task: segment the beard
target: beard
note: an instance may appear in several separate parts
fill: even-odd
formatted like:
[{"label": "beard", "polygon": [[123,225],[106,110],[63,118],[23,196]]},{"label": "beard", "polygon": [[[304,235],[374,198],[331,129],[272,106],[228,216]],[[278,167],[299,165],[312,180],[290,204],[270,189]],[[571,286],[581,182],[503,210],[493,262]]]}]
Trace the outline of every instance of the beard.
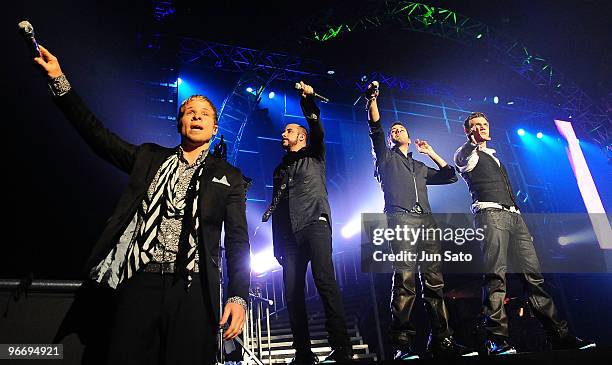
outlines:
[{"label": "beard", "polygon": [[289,139],[285,139],[281,140],[281,145],[283,148],[284,149],[288,151],[294,146],[298,143],[297,139],[293,141],[292,141]]}]

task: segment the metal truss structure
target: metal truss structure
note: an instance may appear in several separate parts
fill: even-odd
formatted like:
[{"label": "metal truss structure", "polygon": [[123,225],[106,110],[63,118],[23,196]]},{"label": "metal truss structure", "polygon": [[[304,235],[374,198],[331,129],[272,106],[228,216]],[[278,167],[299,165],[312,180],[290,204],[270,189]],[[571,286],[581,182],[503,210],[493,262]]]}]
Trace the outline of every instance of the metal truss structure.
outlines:
[{"label": "metal truss structure", "polygon": [[577,122],[583,130],[600,146],[609,149],[611,144],[610,133],[612,126],[611,117],[571,80],[557,70],[553,68],[549,61],[535,53],[516,39],[492,28],[479,21],[447,9],[410,1],[386,1],[377,3],[375,8],[365,9],[359,15],[349,9],[348,14],[354,14],[343,19],[335,20],[324,19],[317,24],[311,24],[309,33],[305,35],[303,41],[326,42],[339,37],[350,32],[363,31],[391,24],[398,24],[407,30],[426,33],[438,36],[470,46],[486,46],[490,56],[532,83],[543,92],[552,96],[555,103],[565,111],[565,115],[573,117],[572,121]]},{"label": "metal truss structure", "polygon": [[[512,98],[512,104],[502,103],[500,107],[522,110],[532,113],[566,116],[597,144],[612,151],[609,131],[612,127],[611,116],[592,101],[590,97],[565,76],[553,68],[551,64],[515,39],[496,30],[479,21],[453,11],[421,3],[397,1],[371,2],[357,14],[354,8],[338,10],[343,19],[331,19],[327,17],[312,17],[308,31],[298,40],[304,47],[309,42],[327,42],[351,32],[364,31],[392,24],[400,25],[403,29],[435,35],[470,46],[487,48],[488,55],[529,81],[553,100],[554,104],[520,98]],[[223,103],[220,113],[220,129],[227,134],[226,141],[230,146],[227,160],[234,162],[248,117],[266,86],[276,79],[289,80],[331,78],[326,72],[326,67],[320,62],[278,52],[270,52],[189,38],[179,40],[179,62],[183,64],[200,64],[205,67],[244,74]],[[466,91],[429,81],[411,79],[375,72],[363,78],[359,75],[332,78],[339,86],[364,90],[368,80],[377,80],[389,88],[405,90],[418,94],[443,96],[458,99],[467,98]],[[154,0],[154,16],[157,22],[164,22],[175,14],[171,0]],[[245,95],[243,85],[259,85],[254,95]]]}]

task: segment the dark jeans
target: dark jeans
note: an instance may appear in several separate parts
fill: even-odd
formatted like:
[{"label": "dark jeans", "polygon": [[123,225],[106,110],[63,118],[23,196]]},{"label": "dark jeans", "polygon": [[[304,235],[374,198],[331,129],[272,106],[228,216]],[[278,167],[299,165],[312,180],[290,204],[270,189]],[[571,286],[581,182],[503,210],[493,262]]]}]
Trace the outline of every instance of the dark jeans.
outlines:
[{"label": "dark jeans", "polygon": [[309,225],[294,234],[286,234],[282,243],[284,256],[278,259],[283,268],[283,277],[286,302],[293,336],[293,347],[299,352],[309,352],[311,347],[305,299],[305,281],[308,263],[310,260],[313,278],[324,308],[326,319],[325,327],[328,334],[331,347],[348,347],[350,342],[347,330],[341,293],[335,278],[334,268],[332,260],[332,247],[331,232],[327,222],[320,221]]},{"label": "dark jeans", "polygon": [[557,310],[550,295],[544,290],[544,279],[540,271],[540,264],[533,244],[533,240],[521,215],[500,209],[488,208],[476,212],[475,217],[475,227],[484,229],[484,239],[482,246],[484,261],[484,271],[483,298],[485,322],[485,328],[489,337],[494,338],[505,338],[509,337],[508,326],[508,320],[504,306],[504,301],[506,294],[506,277],[508,254],[516,261],[518,271],[529,295],[529,301],[534,313],[551,336],[562,337],[568,333],[567,323],[559,319]]},{"label": "dark jeans", "polygon": [[[405,347],[410,346],[413,341],[416,331],[410,323],[410,317],[416,298],[416,277],[418,277],[423,288],[423,295],[430,322],[432,335],[436,338],[441,339],[452,334],[448,324],[448,312],[443,297],[444,280],[441,270],[441,262],[436,261],[432,262],[394,262],[394,268],[391,303],[392,324],[389,332],[391,341],[395,346]],[[437,225],[431,214],[419,215],[401,212],[387,213],[388,228],[394,228],[398,226],[412,228],[436,228]],[[390,242],[392,251],[395,254],[401,251],[415,253],[420,257],[423,251],[428,254],[441,254],[441,243],[432,235],[424,240],[419,239],[413,245],[405,241],[394,240]],[[420,268],[421,275],[417,276]]]},{"label": "dark jeans", "polygon": [[175,283],[173,274],[166,274],[138,272],[118,289],[114,301],[114,314],[111,323],[110,345],[107,364],[141,364],[145,365],[158,364],[211,364],[215,362],[216,348],[216,330],[209,301],[204,301],[199,275],[195,273],[189,292],[185,291],[185,281],[179,280]]}]

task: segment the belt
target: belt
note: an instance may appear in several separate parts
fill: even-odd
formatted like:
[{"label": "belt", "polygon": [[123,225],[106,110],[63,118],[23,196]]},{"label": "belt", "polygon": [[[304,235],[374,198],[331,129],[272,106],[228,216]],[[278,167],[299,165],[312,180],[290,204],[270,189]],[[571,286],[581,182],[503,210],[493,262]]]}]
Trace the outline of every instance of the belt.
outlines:
[{"label": "belt", "polygon": [[[155,262],[150,262],[144,266],[141,270],[143,272],[155,273],[168,274],[173,274],[177,271],[175,262],[165,262],[161,263]],[[193,272],[198,274],[199,270],[198,265],[196,265]]]}]

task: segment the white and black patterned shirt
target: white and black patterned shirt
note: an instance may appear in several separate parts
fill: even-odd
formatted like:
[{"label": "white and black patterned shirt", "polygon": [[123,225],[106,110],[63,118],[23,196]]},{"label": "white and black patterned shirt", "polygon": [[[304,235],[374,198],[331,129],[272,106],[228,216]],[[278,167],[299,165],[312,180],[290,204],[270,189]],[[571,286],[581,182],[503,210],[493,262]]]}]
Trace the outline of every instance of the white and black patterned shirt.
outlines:
[{"label": "white and black patterned shirt", "polygon": [[[181,234],[185,240],[187,232],[182,232],[184,214],[185,198],[194,173],[199,165],[202,164],[208,153],[208,150],[203,151],[192,165],[184,157],[184,151],[180,145],[177,153],[179,156],[179,168],[177,172],[179,176],[174,189],[174,205],[183,208],[165,212],[162,212],[163,215],[157,237],[159,244],[156,248],[153,255],[153,261],[158,262],[175,262],[178,251]],[[150,198],[154,192],[156,184],[160,176],[161,169],[157,173],[149,188],[147,193]],[[196,251],[196,263],[200,260]]]}]

